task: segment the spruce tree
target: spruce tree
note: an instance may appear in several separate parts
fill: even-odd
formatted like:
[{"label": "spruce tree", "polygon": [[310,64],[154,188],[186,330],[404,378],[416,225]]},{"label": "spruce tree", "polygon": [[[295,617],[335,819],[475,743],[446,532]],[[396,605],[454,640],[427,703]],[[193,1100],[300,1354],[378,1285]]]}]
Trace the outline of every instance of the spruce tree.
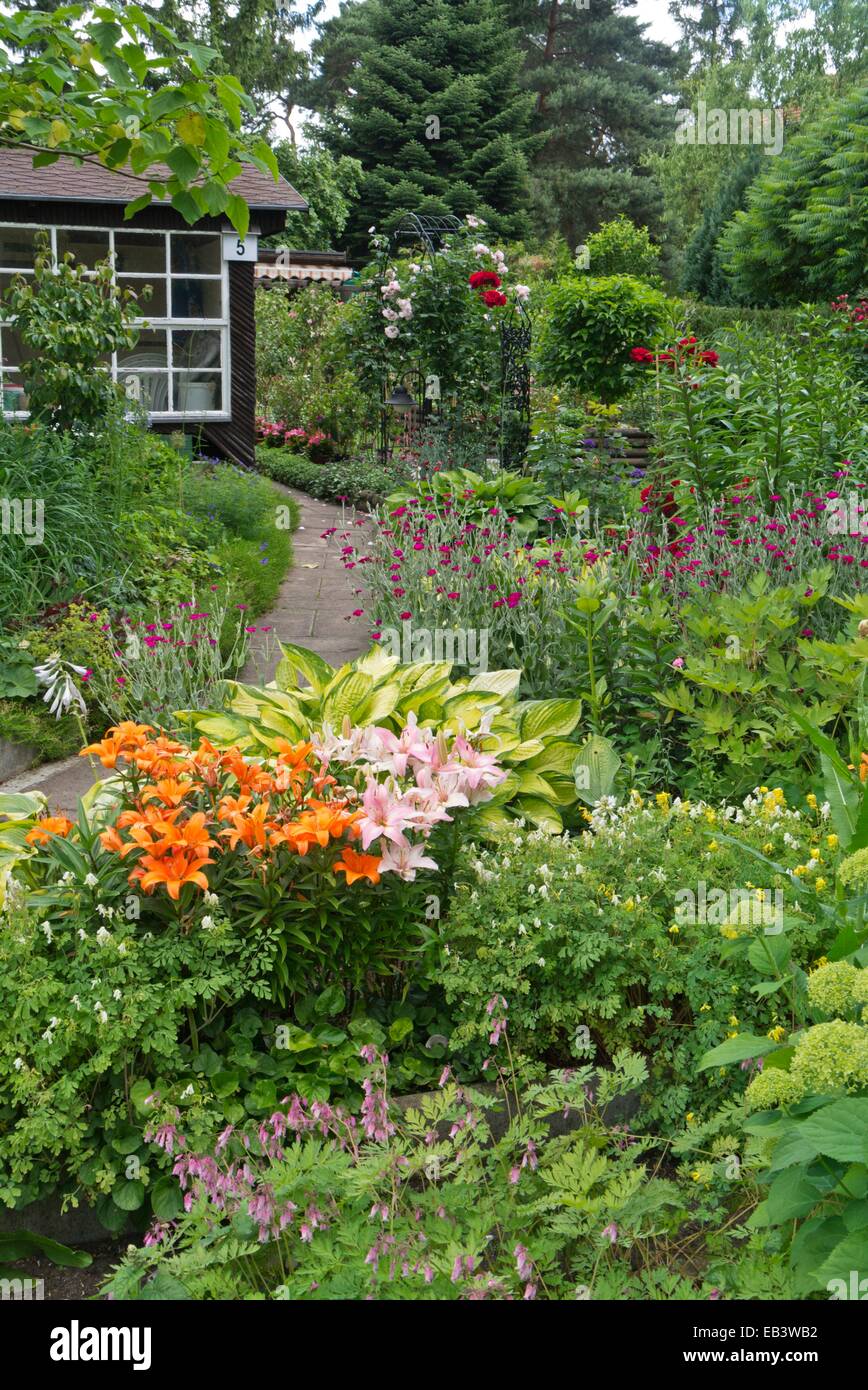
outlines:
[{"label": "spruce tree", "polygon": [[[334,154],[359,159],[364,173],[344,239],[353,255],[366,249],[370,223],[387,230],[408,210],[431,214],[481,215],[493,236],[518,239],[527,232],[530,191],[527,164],[533,99],[518,86],[522,55],[495,0],[362,0],[325,26],[316,53],[323,69],[318,101],[325,110],[323,141]],[[352,51],[345,40],[349,26],[355,39]]]}]

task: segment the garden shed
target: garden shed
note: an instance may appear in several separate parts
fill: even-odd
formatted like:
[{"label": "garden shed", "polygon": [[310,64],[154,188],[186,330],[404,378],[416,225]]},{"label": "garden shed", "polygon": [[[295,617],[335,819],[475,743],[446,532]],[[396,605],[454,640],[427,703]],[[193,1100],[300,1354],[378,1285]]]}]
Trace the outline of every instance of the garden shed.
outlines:
[{"label": "garden shed", "polygon": [[[143,191],[139,178],[63,156],[54,164],[34,169],[29,151],[0,150],[0,290],[7,289],[15,275],[33,273],[36,231],[48,229],[57,258],[71,250],[79,262],[89,265],[112,255],[117,284],[137,291],[151,285],[151,297],[141,304],[141,332],[134,348],[117,351],[106,365],[131,398],[141,401],[153,429],[200,434],[221,454],[248,464],[254,459],[255,368],[254,290],[259,238],[281,231],[288,211],[306,211],[307,203],[289,184],[247,165],[231,187],[251,208],[250,234],[242,241],[224,216],[204,218],[191,228],[171,206],[158,200],[126,221],[123,207]],[[24,348],[13,324],[0,324],[0,354],[4,414],[25,416],[26,404],[20,372]]]}]

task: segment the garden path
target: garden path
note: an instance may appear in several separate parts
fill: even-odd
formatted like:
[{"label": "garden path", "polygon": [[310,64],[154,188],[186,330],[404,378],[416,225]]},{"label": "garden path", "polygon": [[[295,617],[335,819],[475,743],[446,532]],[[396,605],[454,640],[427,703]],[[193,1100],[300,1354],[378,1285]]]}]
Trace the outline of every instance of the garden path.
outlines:
[{"label": "garden path", "polygon": [[[316,500],[300,492],[275,484],[277,490],[294,498],[299,508],[299,524],[293,538],[294,563],[281,585],[274,608],[256,620],[257,633],[251,638],[251,652],[240,678],[250,684],[271,680],[280,654],[274,638],[310,648],[335,667],[361,654],[368,644],[363,622],[347,619],[353,608],[364,606],[353,598],[352,574],[344,569],[340,553],[343,544],[358,543],[368,524],[351,509]],[[94,777],[112,775],[98,764],[93,770],[88,759],[76,757],[44,765],[0,783],[0,792],[40,790],[47,798],[49,812],[75,816],[78,800],[92,784]],[[270,628],[272,632],[262,635],[261,628]],[[341,539],[349,530],[351,539]],[[275,649],[269,657],[268,645]]]}]

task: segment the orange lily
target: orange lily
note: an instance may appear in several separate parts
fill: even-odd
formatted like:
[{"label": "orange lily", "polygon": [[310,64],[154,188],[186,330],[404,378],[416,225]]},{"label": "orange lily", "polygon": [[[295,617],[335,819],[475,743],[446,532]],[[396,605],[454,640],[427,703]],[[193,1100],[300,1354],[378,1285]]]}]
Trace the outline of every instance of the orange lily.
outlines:
[{"label": "orange lily", "polygon": [[147,743],[147,734],[154,732],[153,726],[137,723],[133,721],[123,721],[117,725],[109,728],[108,733],[124,743],[139,747]]},{"label": "orange lily", "polygon": [[299,771],[307,771],[307,760],[312,750],[313,746],[311,742],[301,742],[294,745],[279,737],[274,742],[278,752],[277,763]]},{"label": "orange lily", "polygon": [[126,741],[120,737],[106,735],[101,741],[88,745],[79,752],[79,756],[93,755],[98,757],[102,765],[107,768],[115,768],[118,758],[124,756],[127,745]]},{"label": "orange lily", "polygon": [[345,845],[341,859],[333,865],[333,870],[336,874],[342,872],[346,874],[346,884],[350,885],[359,879],[366,878],[373,884],[378,883],[380,878],[379,869],[380,857],[358,853],[348,846]]},{"label": "orange lily", "polygon": [[301,855],[306,854],[310,845],[315,843],[326,848],[331,838],[340,838],[351,821],[351,815],[344,811],[327,805],[318,805],[314,809],[302,813],[296,822],[291,823],[284,828],[284,839]]},{"label": "orange lily", "polygon": [[201,870],[203,865],[215,862],[208,857],[195,856],[185,851],[176,851],[162,859],[157,859],[150,855],[143,856],[139,866],[132,876],[138,878],[143,889],[150,893],[160,883],[165,884],[170,898],[177,901],[181,890],[185,883],[193,882],[204,891],[208,891],[208,879]]},{"label": "orange lily", "polygon": [[25,838],[28,844],[46,844],[52,835],[66,838],[73,825],[72,821],[63,816],[48,816],[42,818],[27,834]]},{"label": "orange lily", "polygon": [[228,795],[222,797],[218,805],[218,819],[223,820],[229,820],[235,814],[243,814],[251,803],[252,797],[246,792],[236,797]]},{"label": "orange lily", "polygon": [[155,785],[145,787],[142,793],[142,801],[158,799],[168,806],[178,806],[188,796],[197,789],[193,783],[189,781],[182,782],[173,778],[160,779]]},{"label": "orange lily", "polygon": [[267,819],[269,814],[269,802],[263,801],[248,813],[235,812],[229,817],[234,828],[218,832],[229,841],[229,849],[235,849],[239,842],[243,842],[248,848],[257,853],[261,853],[266,847],[267,841],[266,836],[268,831],[273,829],[273,823]]},{"label": "orange lily", "polygon": [[179,827],[173,825],[173,829],[178,838],[178,842],[190,849],[198,851],[214,846],[215,842],[210,836],[207,827],[206,816],[204,812],[195,812],[190,818]]},{"label": "orange lily", "polygon": [[120,828],[126,828],[127,826],[143,824],[154,825],[166,822],[173,823],[185,807],[181,806],[171,809],[149,805],[141,808],[130,808],[120,813],[115,824]]},{"label": "orange lily", "polygon": [[99,837],[104,849],[110,852],[115,853],[123,854],[127,847],[115,827],[109,827],[108,829],[100,833]]}]

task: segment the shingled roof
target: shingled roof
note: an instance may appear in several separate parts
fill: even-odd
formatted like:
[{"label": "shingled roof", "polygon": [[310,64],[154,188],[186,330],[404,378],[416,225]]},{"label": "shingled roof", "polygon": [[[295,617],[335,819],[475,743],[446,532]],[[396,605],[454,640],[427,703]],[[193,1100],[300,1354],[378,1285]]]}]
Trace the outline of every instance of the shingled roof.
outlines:
[{"label": "shingled roof", "polygon": [[[8,148],[0,149],[0,198],[126,204],[147,190],[141,180],[126,173],[109,170],[95,162],[77,163],[73,157],[62,155],[54,164],[33,168],[31,151]],[[282,177],[275,181],[252,165],[245,165],[241,173],[230,185],[231,191],[243,197],[251,209],[269,209],[306,210],[308,205],[298,192]],[[152,165],[148,171],[153,178],[166,179],[172,174],[166,165]]]}]

